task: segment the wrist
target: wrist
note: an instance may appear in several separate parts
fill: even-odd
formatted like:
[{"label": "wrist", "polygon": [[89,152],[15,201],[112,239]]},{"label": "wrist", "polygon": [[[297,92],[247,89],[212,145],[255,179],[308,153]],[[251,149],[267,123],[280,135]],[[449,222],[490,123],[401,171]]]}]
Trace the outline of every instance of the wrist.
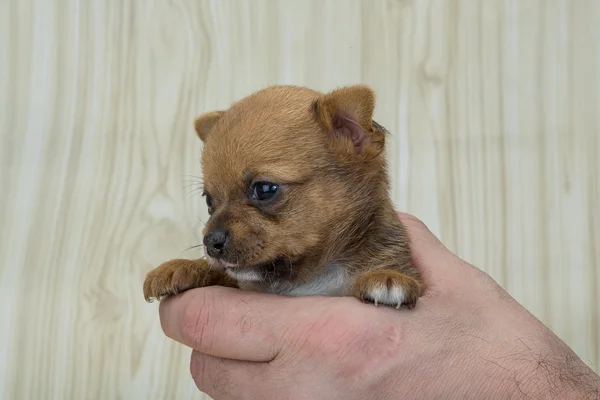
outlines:
[{"label": "wrist", "polygon": [[498,370],[504,368],[500,378],[493,380],[498,383],[488,387],[489,392],[487,398],[537,398],[566,400],[571,399],[600,399],[600,377],[595,373],[565,345],[557,349],[548,348],[539,350],[530,349],[527,353],[513,354],[506,357],[506,363],[497,362]]}]

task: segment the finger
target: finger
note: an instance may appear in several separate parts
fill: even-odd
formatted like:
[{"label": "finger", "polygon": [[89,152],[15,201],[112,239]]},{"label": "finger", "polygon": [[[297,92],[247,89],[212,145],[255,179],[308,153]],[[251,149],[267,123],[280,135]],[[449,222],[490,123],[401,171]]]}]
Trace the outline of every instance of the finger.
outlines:
[{"label": "finger", "polygon": [[414,216],[409,214],[398,212],[398,216],[405,227],[411,240],[412,259],[417,268],[421,271],[423,277],[428,284],[434,283],[442,279],[447,279],[452,276],[456,276],[457,271],[468,264],[449,251],[442,243],[428,228],[423,222]]},{"label": "finger", "polygon": [[250,361],[272,361],[280,351],[280,342],[283,335],[280,316],[285,315],[288,321],[293,310],[286,304],[288,300],[282,297],[214,286],[188,291],[179,296],[167,299],[160,304],[160,317],[163,330],[167,336],[200,352],[218,357]]},{"label": "finger", "polygon": [[216,357],[194,350],[191,355],[190,370],[194,381],[198,389],[212,398],[219,399],[229,399],[252,398],[252,388],[258,377],[262,376],[262,370],[267,366],[264,364],[245,361],[233,360]]},{"label": "finger", "polygon": [[413,247],[416,249],[419,247],[427,248],[436,247],[444,247],[440,241],[429,229],[422,221],[415,216],[411,214],[401,212],[397,212],[397,214],[402,223],[406,228],[410,236],[413,243]]}]

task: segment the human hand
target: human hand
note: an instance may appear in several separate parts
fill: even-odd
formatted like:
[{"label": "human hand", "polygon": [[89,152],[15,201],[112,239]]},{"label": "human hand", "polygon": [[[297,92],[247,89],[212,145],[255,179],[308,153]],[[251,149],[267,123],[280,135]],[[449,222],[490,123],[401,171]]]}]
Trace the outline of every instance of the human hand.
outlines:
[{"label": "human hand", "polygon": [[600,379],[564,343],[513,299],[487,275],[449,252],[419,220],[406,214],[399,214],[412,239],[414,264],[420,269],[428,288],[412,310],[375,307],[350,297],[287,297],[216,287],[191,290],[178,297],[168,299],[160,304],[161,323],[167,336],[192,348],[191,373],[198,388],[216,399],[452,399],[551,398],[600,398]]}]

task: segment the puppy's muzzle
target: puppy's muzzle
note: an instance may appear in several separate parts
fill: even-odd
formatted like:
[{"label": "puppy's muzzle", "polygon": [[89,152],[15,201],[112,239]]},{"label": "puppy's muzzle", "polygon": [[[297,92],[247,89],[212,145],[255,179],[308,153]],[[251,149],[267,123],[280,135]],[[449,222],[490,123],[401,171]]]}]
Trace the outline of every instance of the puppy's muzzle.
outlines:
[{"label": "puppy's muzzle", "polygon": [[205,235],[203,241],[206,248],[209,256],[218,259],[224,257],[227,252],[230,242],[228,233],[225,229],[221,228],[216,228]]}]

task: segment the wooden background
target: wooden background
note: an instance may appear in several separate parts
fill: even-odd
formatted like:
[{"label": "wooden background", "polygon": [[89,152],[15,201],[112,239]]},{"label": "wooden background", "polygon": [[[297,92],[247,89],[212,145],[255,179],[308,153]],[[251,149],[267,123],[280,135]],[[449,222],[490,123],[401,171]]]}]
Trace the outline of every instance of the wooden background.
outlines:
[{"label": "wooden background", "polygon": [[530,0],[448,1],[204,0],[154,1],[0,0],[0,335],[0,395],[2,399],[200,399],[188,372],[189,351],[163,337],[155,306],[144,303],[140,285],[146,272],[169,257],[198,255],[185,249],[200,242],[200,221],[207,213],[201,197],[193,194],[189,175],[200,176],[199,144],[191,125],[196,114],[222,107],[268,84],[289,83],[325,90],[352,83],[368,83],[378,92],[377,120],[395,133],[389,149],[397,206],[422,218],[453,251],[493,275],[507,290],[569,343],[597,372],[600,368],[600,133],[600,0]]}]

